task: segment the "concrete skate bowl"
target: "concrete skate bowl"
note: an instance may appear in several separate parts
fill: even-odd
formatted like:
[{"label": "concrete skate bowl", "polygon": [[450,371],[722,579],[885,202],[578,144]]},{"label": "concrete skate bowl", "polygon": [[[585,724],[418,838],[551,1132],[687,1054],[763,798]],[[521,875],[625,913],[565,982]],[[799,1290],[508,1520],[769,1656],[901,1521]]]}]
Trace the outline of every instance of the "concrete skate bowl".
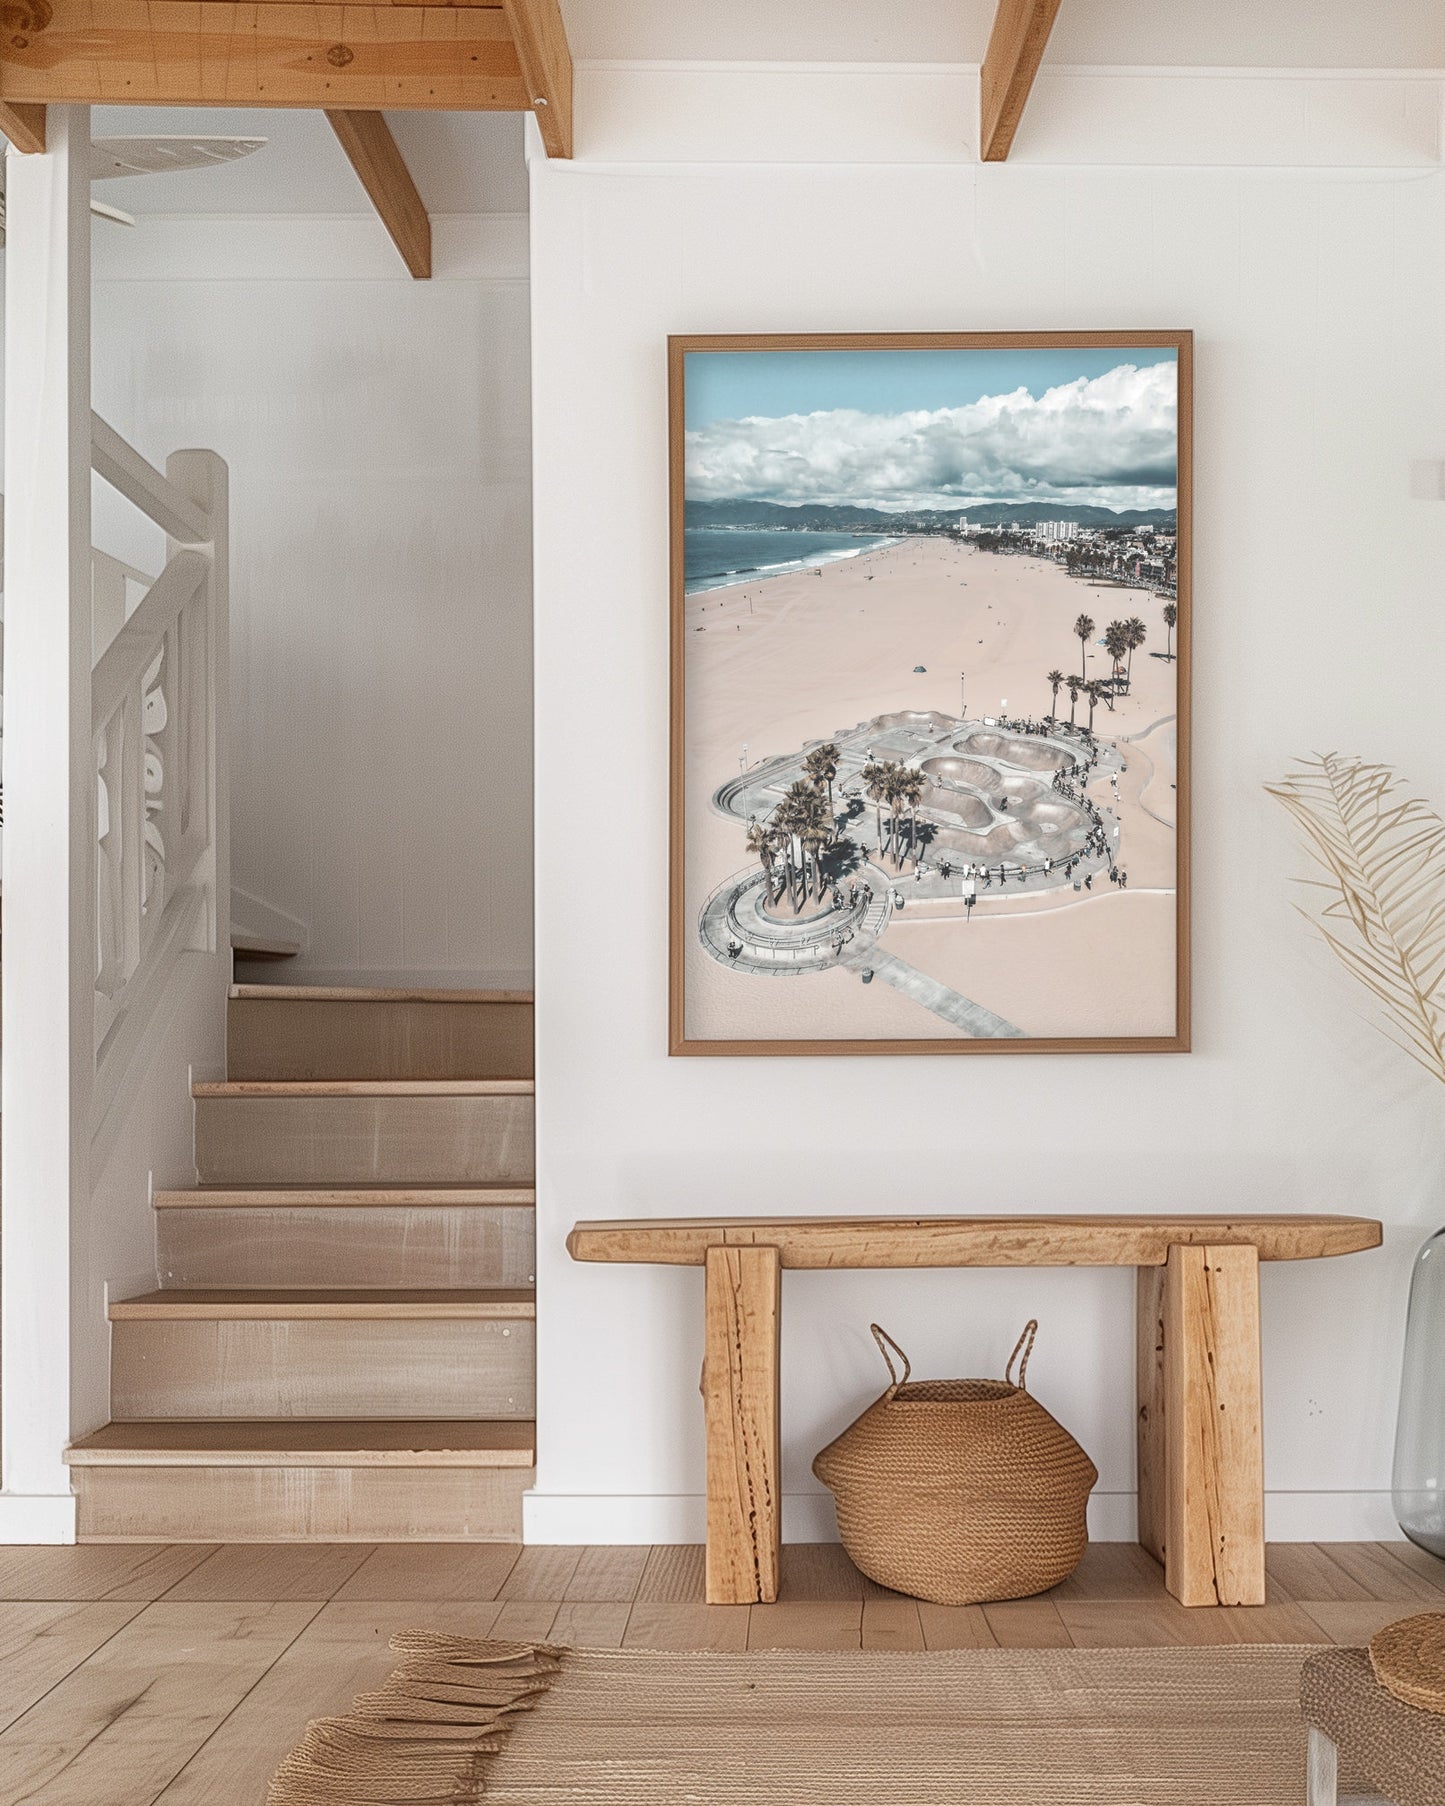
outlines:
[{"label": "concrete skate bowl", "polygon": [[1015,856],[1016,849],[1024,837],[1015,823],[1001,821],[986,833],[975,833],[949,828],[938,828],[928,844],[926,858],[932,866],[945,857],[956,862],[987,862]]},{"label": "concrete skate bowl", "polygon": [[999,787],[1010,808],[1022,810],[1037,802],[1055,794],[1051,786],[1034,777],[1011,771],[1003,775]]},{"label": "concrete skate bowl", "polygon": [[924,791],[922,802],[924,808],[936,814],[951,817],[970,828],[983,830],[988,828],[993,819],[993,813],[982,798],[969,792],[950,788],[936,783],[930,783]]},{"label": "concrete skate bowl", "polygon": [[997,793],[1003,780],[995,768],[979,760],[953,756],[941,756],[922,761],[920,769],[931,778],[967,786],[986,793]]},{"label": "concrete skate bowl", "polygon": [[1089,824],[1080,811],[1068,802],[1041,799],[1019,810],[1016,819],[1024,837],[1055,858],[1066,858],[1084,849],[1089,833]]},{"label": "concrete skate bowl", "polygon": [[1063,769],[1074,762],[1072,755],[1060,748],[1039,741],[988,732],[968,736],[953,743],[954,751],[997,759],[1025,770],[1050,772]]},{"label": "concrete skate bowl", "polygon": [[874,718],[869,725],[872,732],[881,733],[895,729],[903,729],[924,734],[937,734],[955,725],[957,719],[936,711],[915,710],[894,712]]}]

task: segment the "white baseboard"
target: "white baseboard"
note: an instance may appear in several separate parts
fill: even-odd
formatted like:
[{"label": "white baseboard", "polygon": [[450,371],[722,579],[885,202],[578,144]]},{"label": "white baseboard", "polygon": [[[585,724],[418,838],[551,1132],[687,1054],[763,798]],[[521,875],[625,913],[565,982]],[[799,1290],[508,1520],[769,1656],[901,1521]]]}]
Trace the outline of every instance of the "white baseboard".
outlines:
[{"label": "white baseboard", "polygon": [[0,1492],[0,1545],[50,1545],[71,1544],[76,1541],[76,1500],[72,1494],[50,1495],[28,1495]]},{"label": "white baseboard", "polygon": [[[526,1543],[571,1545],[606,1544],[700,1543],[705,1540],[706,1508],[704,1495],[572,1495],[533,1490],[523,1498],[523,1536]],[[1368,1492],[1272,1492],[1266,1496],[1266,1533],[1271,1541],[1359,1541],[1398,1540],[1401,1534],[1391,1512],[1388,1491]],[[838,1540],[832,1497],[826,1493],[785,1494],[783,1501],[784,1542],[828,1542]],[[1088,1520],[1091,1539],[1104,1542],[1129,1542],[1138,1536],[1135,1493],[1095,1493],[1090,1500]]]},{"label": "white baseboard", "polygon": [[1311,1491],[1274,1491],[1266,1493],[1266,1538],[1274,1542],[1318,1541],[1327,1542],[1368,1541],[1399,1541],[1403,1536],[1393,1513],[1390,1491],[1382,1489],[1375,1491],[1333,1492]]},{"label": "white baseboard", "polygon": [[[669,1495],[568,1495],[533,1490],[523,1496],[523,1538],[526,1543],[571,1545],[702,1543],[706,1534],[706,1502],[703,1494]],[[838,1537],[831,1495],[822,1492],[783,1496],[783,1535],[788,1542],[836,1542]]]}]

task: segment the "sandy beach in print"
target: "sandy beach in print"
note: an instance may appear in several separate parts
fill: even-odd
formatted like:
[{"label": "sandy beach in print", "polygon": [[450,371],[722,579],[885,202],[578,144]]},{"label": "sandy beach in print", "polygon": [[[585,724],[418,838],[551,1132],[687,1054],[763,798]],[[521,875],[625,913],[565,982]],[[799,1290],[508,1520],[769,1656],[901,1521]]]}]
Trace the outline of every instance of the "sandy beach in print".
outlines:
[{"label": "sandy beach in print", "polygon": [[[978,891],[975,907],[965,911],[958,881],[940,896],[938,855],[930,851],[920,880],[912,863],[868,860],[871,887],[898,895],[868,959],[890,956],[1030,1037],[1155,1037],[1175,1032],[1177,662],[1166,659],[1165,597],[1143,588],[1070,576],[1060,562],[1040,556],[1001,555],[938,533],[801,570],[701,591],[685,599],[686,921],[695,925],[720,887],[758,867],[737,808],[766,805],[761,791],[724,813],[716,799],[721,787],[880,717],[958,718],[977,736],[986,717],[1045,723],[1055,705],[1046,674],[1082,671],[1075,619],[1086,613],[1097,625],[1082,653],[1085,678],[1107,680],[1115,663],[1099,642],[1111,620],[1139,617],[1148,637],[1133,653],[1129,692],[1095,705],[1093,728],[1102,757],[1081,788],[1112,834],[1109,859],[1126,878],[1126,889],[1095,869],[1088,890],[1067,885],[1010,896],[1008,882]],[[683,957],[689,1039],[906,1039],[960,1036],[960,1027],[894,984],[865,983],[856,964],[781,974],[732,967],[696,932],[688,932]],[[966,864],[967,838],[946,836],[955,872]],[[1064,688],[1056,708],[1067,723],[1071,699]],[[866,824],[873,814],[859,797],[856,818]],[[1089,701],[1080,697],[1075,717],[1088,722]]]}]

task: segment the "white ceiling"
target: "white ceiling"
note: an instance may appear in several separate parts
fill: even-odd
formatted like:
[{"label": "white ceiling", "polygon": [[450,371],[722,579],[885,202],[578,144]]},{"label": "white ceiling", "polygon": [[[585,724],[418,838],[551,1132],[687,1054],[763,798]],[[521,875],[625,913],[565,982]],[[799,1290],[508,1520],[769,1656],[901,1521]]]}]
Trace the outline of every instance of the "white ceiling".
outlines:
[{"label": "white ceiling", "polygon": [[[1445,7],[1440,0],[1063,0],[1050,43],[1048,61],[1116,65],[1408,68],[1445,67]],[[994,11],[994,0],[561,0],[573,54],[582,59],[853,62],[977,62],[982,59]]]},{"label": "white ceiling", "polygon": [[[131,108],[94,108],[91,127],[94,136],[157,134],[237,135],[267,138],[265,149],[235,163],[199,170],[108,180],[97,185],[96,198],[137,215],[371,214],[373,209],[323,114],[312,110]],[[521,115],[411,113],[388,115],[388,120],[430,214],[526,212],[528,201]]]}]

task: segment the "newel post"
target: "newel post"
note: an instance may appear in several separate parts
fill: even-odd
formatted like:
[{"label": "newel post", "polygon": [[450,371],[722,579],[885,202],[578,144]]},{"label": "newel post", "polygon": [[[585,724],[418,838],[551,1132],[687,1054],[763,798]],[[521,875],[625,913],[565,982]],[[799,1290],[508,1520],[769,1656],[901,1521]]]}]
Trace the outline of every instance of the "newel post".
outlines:
[{"label": "newel post", "polygon": [[63,1452],[71,1431],[71,1241],[83,1229],[90,1200],[91,1092],[94,1074],[94,768],[91,715],[90,478],[90,190],[88,109],[51,107],[46,152],[8,157],[5,350],[6,589],[4,962],[0,1190],[0,1542],[72,1541],[76,1517]]},{"label": "newel post", "polygon": [[[210,561],[205,602],[206,644],[196,650],[191,669],[196,688],[188,702],[199,715],[187,724],[194,749],[202,755],[195,770],[195,788],[187,804],[206,809],[208,849],[200,876],[209,900],[195,943],[199,951],[222,955],[218,966],[223,992],[230,973],[231,897],[229,806],[230,695],[229,668],[229,473],[225,460],[215,451],[190,449],[171,453],[166,462],[166,479],[204,513],[210,538],[200,548]],[[168,536],[167,558],[190,544]],[[224,993],[219,1006],[224,1017]]]}]

